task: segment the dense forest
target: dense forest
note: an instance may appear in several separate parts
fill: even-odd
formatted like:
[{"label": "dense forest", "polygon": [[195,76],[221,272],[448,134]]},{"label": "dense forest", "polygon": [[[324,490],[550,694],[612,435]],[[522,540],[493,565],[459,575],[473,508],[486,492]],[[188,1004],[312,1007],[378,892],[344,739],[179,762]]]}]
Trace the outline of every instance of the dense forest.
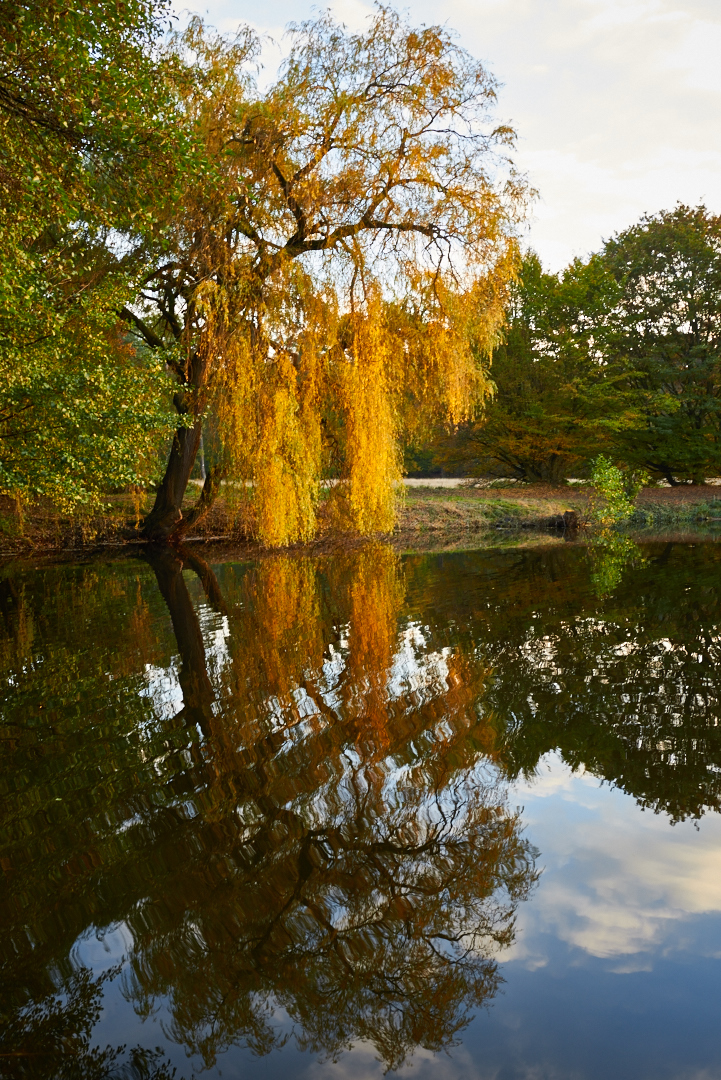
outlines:
[{"label": "dense forest", "polygon": [[[405,468],[560,483],[588,474],[597,455],[656,480],[698,484],[721,471],[719,388],[721,221],[700,205],[650,215],[606,242],[601,251],[552,275],[523,244],[523,227],[535,193],[512,163],[515,132],[496,118],[496,80],[440,27],[412,27],[390,8],[379,7],[363,33],[352,34],[325,13],[290,30],[287,59],[264,91],[255,82],[260,42],[247,26],[224,38],[194,19],[177,32],[164,2],[99,0],[72,9],[58,3],[8,0],[0,10],[0,494],[20,507],[43,499],[65,511],[122,491],[150,491],[154,500],[142,528],[149,539],[179,538],[207,513],[225,482],[247,491],[254,535],[275,546],[314,536],[321,499],[332,502],[334,522],[365,534],[390,529],[395,519],[395,487]],[[200,467],[204,483],[193,508],[182,502]]]}]

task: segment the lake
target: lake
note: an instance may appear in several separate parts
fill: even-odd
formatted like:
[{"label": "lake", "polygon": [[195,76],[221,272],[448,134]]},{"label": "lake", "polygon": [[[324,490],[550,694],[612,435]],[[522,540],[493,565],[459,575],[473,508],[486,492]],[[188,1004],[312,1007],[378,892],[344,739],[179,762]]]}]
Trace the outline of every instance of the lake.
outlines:
[{"label": "lake", "polygon": [[249,561],[200,548],[65,564],[17,563],[0,571],[0,735],[0,1077],[59,1078],[376,1078],[391,1070],[422,1080],[710,1080],[721,1077],[721,699],[721,544],[614,540],[597,544],[547,542],[503,549],[400,555],[382,544],[317,556],[280,554]]}]

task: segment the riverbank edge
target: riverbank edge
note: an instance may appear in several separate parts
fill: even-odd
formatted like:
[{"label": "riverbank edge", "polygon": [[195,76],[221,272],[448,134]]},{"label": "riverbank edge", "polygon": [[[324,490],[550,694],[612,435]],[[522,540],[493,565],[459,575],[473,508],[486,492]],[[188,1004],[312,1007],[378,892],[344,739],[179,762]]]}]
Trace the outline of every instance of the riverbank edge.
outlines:
[{"label": "riverbank edge", "polygon": [[[586,531],[592,490],[569,487],[555,489],[531,485],[488,490],[470,487],[407,489],[399,501],[397,526],[392,533],[367,537],[325,528],[321,509],[321,530],[315,540],[281,549],[311,553],[352,548],[376,541],[389,542],[399,550],[452,550],[457,547],[496,546],[526,537],[535,546],[542,537],[563,539]],[[143,549],[149,543],[140,536],[140,524],[146,509],[142,496],[115,496],[103,509],[72,516],[59,514],[52,506],[39,504],[19,514],[9,499],[0,509],[0,558],[90,555],[105,550]],[[693,489],[645,489],[638,501],[637,508],[626,528],[633,532],[668,531],[708,536],[706,530],[721,526],[721,488],[706,486]],[[221,500],[201,526],[183,541],[188,544],[229,545],[249,558],[269,550],[251,539],[247,502],[230,507]]]}]

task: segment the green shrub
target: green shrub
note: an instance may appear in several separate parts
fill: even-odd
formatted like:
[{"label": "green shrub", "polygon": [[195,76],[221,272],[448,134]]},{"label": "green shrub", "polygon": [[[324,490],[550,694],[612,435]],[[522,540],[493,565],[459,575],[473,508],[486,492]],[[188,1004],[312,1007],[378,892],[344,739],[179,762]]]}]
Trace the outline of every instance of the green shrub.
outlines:
[{"label": "green shrub", "polygon": [[622,524],[632,516],[635,508],[635,501],[642,487],[649,482],[649,475],[642,471],[625,470],[613,464],[611,460],[600,454],[592,463],[591,479],[596,495],[591,504],[591,515],[593,523],[605,529]]}]

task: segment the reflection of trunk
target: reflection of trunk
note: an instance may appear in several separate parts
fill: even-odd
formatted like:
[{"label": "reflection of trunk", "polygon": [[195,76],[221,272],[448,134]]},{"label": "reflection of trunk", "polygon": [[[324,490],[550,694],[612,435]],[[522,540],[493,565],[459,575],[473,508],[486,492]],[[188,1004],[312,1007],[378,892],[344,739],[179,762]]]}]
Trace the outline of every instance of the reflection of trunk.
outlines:
[{"label": "reflection of trunk", "polygon": [[188,548],[183,547],[178,549],[183,561],[183,565],[193,570],[200,580],[207,599],[214,608],[223,615],[227,615],[227,608],[217,578],[209,565],[199,556]]},{"label": "reflection of trunk", "polygon": [[[183,694],[185,712],[191,721],[198,724],[206,737],[210,736],[211,710],[214,694],[207,671],[205,652],[200,625],[186,584],[183,578],[183,560],[173,549],[149,550],[147,557],[155,573],[159,588],[168,608],[181,660],[179,679]],[[206,568],[209,574],[215,579],[210,568]]]}]

